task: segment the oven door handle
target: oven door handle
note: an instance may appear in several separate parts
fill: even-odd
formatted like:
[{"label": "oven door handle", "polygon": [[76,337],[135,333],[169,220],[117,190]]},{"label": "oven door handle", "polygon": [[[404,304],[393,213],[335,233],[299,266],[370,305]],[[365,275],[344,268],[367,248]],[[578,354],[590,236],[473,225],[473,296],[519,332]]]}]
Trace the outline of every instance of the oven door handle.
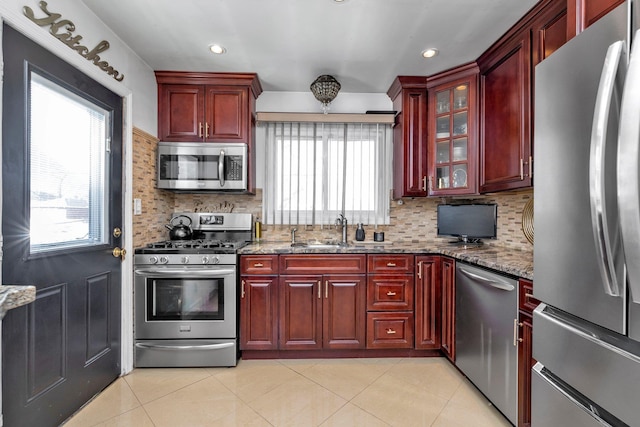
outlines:
[{"label": "oven door handle", "polygon": [[191,270],[185,269],[164,269],[160,270],[156,269],[139,269],[135,270],[135,275],[143,275],[148,277],[157,278],[165,277],[168,275],[178,275],[182,278],[197,277],[197,278],[236,274],[236,269],[195,269]]},{"label": "oven door handle", "polygon": [[232,342],[228,342],[226,343],[211,344],[201,345],[160,345],[150,344],[136,343],[135,346],[139,348],[147,349],[168,350],[203,350],[222,349],[232,347],[236,344]]}]

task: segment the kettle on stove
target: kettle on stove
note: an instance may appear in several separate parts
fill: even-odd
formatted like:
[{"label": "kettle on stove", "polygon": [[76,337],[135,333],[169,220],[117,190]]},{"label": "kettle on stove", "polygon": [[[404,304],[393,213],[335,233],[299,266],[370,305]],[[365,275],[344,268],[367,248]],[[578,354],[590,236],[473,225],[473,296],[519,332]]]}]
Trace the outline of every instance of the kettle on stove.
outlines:
[{"label": "kettle on stove", "polygon": [[[185,215],[179,215],[172,218],[169,223],[164,226],[170,230],[169,236],[170,240],[190,240],[193,234],[191,227],[192,222],[191,218]],[[186,218],[189,222],[185,224],[182,218]],[[180,221],[176,224],[175,222],[176,220]]]}]

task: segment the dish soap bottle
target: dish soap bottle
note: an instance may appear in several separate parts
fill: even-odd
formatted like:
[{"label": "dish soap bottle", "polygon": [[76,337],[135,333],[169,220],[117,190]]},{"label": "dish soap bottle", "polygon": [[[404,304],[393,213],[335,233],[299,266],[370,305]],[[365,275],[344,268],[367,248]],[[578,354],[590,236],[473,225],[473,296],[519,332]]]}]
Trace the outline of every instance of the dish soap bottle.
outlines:
[{"label": "dish soap bottle", "polygon": [[365,231],[363,227],[363,223],[359,223],[357,226],[356,233],[355,237],[356,241],[364,241],[365,239]]}]

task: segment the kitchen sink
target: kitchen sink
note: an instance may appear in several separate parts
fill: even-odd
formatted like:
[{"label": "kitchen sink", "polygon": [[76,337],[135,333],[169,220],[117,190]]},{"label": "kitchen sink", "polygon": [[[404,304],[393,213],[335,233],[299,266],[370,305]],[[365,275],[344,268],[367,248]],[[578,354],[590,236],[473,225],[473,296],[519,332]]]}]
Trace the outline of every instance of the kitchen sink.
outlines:
[{"label": "kitchen sink", "polygon": [[325,242],[316,241],[314,242],[296,242],[291,244],[292,247],[296,247],[314,249],[335,249],[349,246],[348,244],[335,241],[331,241]]}]

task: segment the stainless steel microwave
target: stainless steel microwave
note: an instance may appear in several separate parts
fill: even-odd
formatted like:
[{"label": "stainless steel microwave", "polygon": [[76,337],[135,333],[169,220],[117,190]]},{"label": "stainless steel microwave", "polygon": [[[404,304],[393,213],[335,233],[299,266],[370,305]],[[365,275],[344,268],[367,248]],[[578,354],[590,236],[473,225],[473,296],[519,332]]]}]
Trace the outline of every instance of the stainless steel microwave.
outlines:
[{"label": "stainless steel microwave", "polygon": [[174,190],[195,191],[215,190],[222,191],[247,191],[248,152],[247,143],[210,143],[198,142],[194,143],[182,142],[159,142],[157,160],[157,188]]}]

